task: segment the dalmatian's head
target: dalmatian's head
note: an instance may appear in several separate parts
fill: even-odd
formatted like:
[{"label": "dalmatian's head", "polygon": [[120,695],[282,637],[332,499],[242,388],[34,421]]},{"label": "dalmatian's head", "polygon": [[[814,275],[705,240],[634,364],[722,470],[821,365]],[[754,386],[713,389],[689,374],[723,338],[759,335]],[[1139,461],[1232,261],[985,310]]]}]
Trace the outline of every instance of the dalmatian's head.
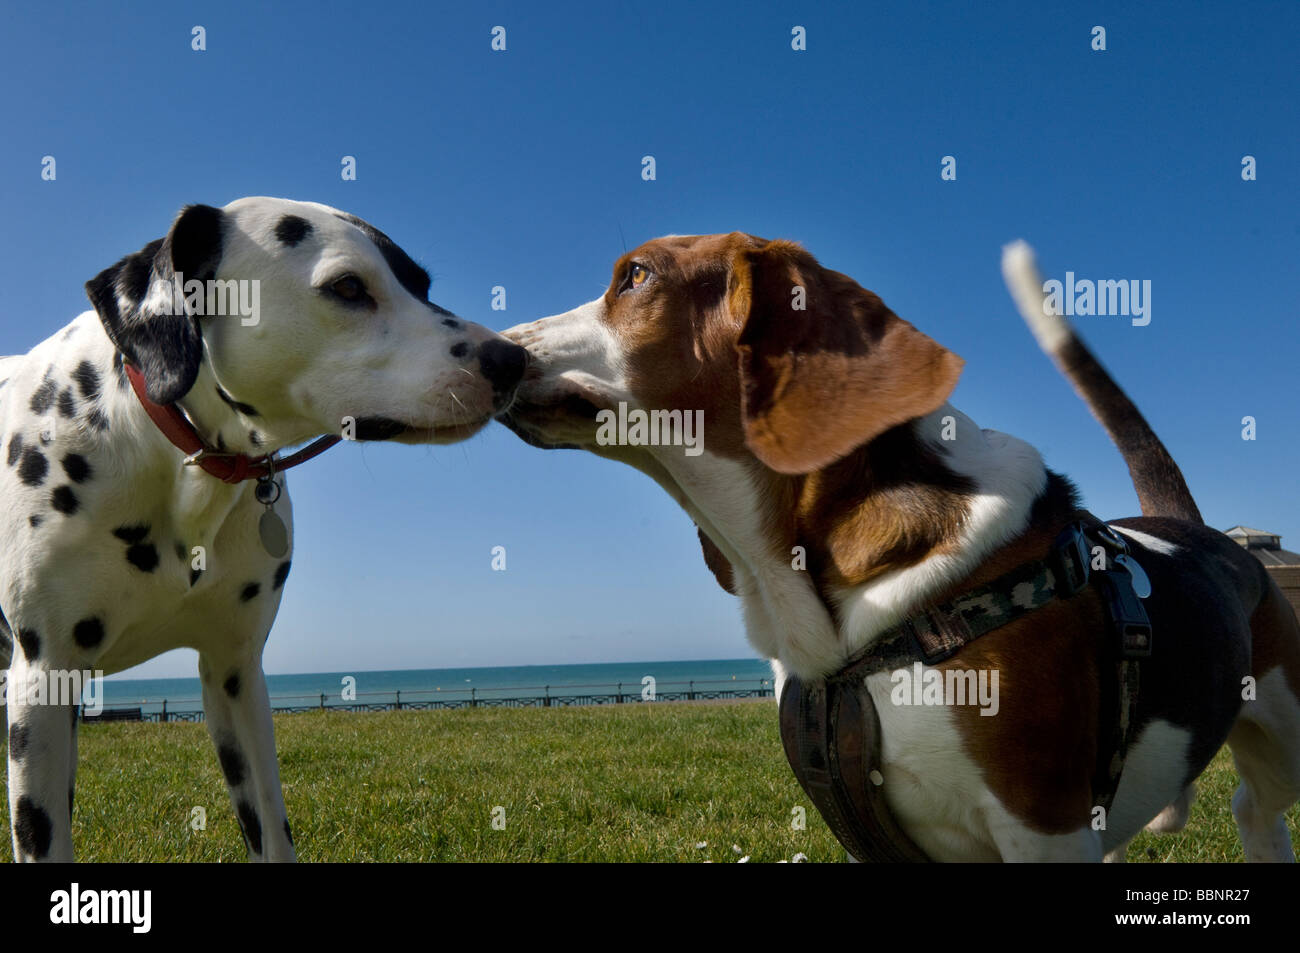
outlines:
[{"label": "dalmatian's head", "polygon": [[257,455],[328,432],[365,440],[390,439],[408,442],[450,442],[470,436],[509,404],[526,365],[526,351],[487,329],[458,317],[428,300],[430,276],[387,236],[363,220],[321,204],[258,197],[240,199],[222,208],[193,204],[182,211],[167,234],[88,281],[86,290],[113,344],[143,373],[149,398],[161,404],[178,403],[193,417],[236,414],[244,426],[228,428],[227,449]]}]

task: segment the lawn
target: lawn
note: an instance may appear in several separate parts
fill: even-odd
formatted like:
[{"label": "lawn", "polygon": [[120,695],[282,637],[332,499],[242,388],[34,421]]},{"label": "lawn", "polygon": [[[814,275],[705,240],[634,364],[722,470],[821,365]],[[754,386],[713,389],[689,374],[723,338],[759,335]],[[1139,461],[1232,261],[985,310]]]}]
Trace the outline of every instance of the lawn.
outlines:
[{"label": "lawn", "polygon": [[[664,703],[582,708],[295,714],[275,716],[282,780],[301,861],[658,861],[773,862],[802,854],[812,861],[840,861],[844,854],[800,790],[784,758],[777,732],[774,701],[715,704]],[[195,724],[115,724],[82,726],[74,832],[79,861],[243,861],[242,841],[205,727]],[[1177,835],[1141,835],[1130,848],[1130,861],[1240,861],[1243,857],[1227,804],[1238,779],[1223,751],[1203,777],[1187,831]],[[190,823],[196,806],[206,811],[206,830],[193,830]],[[806,829],[791,826],[796,806],[806,808]],[[504,829],[493,828],[493,810],[504,808]],[[1300,828],[1300,808],[1289,813],[1293,833]]]}]

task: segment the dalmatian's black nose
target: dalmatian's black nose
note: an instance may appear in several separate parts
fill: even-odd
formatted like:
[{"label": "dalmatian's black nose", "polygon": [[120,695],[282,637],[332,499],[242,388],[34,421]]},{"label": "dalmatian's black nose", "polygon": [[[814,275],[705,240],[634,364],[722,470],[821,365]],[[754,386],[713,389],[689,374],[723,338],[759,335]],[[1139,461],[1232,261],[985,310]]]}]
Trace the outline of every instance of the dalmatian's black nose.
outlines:
[{"label": "dalmatian's black nose", "polygon": [[477,354],[482,373],[498,393],[508,391],[520,382],[528,363],[528,353],[524,348],[502,339],[493,339],[480,344]]}]

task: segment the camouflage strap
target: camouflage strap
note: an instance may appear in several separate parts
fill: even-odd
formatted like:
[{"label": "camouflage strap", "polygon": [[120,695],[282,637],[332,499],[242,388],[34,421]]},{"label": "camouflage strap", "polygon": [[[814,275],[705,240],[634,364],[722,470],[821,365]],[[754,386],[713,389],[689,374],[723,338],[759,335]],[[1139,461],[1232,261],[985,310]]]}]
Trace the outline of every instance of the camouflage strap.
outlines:
[{"label": "camouflage strap", "polygon": [[932,606],[885,632],[871,647],[851,658],[847,666],[827,679],[837,681],[858,680],[877,672],[905,667],[918,660],[928,665],[939,664],[981,635],[1003,626],[1059,597],[1055,573],[1048,560],[1040,560],[1022,566],[988,584],[970,591],[946,603]]},{"label": "camouflage strap", "polygon": [[[822,680],[806,683],[790,678],[780,700],[782,740],[797,778],[843,846],[861,861],[924,861],[928,859],[895,822],[881,793],[879,723],[864,679],[873,674],[905,668],[917,661],[933,666],[951,657],[971,641],[1057,599],[1068,598],[1094,583],[1105,602],[1113,636],[1102,645],[1102,672],[1113,665],[1118,675],[1114,682],[1103,679],[1097,764],[1093,780],[1094,803],[1108,813],[1116,793],[1136,721],[1140,659],[1151,655],[1151,628],[1126,563],[1128,548],[1123,538],[1088,513],[1061,532],[1046,558],[1022,565],[993,581],[939,605],[929,607],[882,634],[871,646],[851,657],[844,668]],[[1092,548],[1098,544],[1107,552],[1106,570],[1090,569]]]}]

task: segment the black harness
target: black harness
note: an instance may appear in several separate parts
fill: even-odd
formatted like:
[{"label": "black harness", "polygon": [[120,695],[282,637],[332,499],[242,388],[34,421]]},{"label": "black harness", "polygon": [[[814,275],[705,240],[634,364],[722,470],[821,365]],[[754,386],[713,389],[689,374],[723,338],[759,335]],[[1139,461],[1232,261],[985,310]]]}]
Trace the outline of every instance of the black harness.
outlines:
[{"label": "black harness", "polygon": [[1102,672],[1111,667],[1117,672],[1112,704],[1103,705],[1100,750],[1093,785],[1095,804],[1109,813],[1121,776],[1136,719],[1140,660],[1151,655],[1151,626],[1141,601],[1151,593],[1145,574],[1129,554],[1125,540],[1089,513],[1064,528],[1047,555],[946,602],[930,606],[884,633],[830,677],[809,682],[787,677],[780,700],[780,730],[787,757],[799,782],[842,845],[862,862],[929,862],[928,858],[900,827],[886,804],[882,787],[880,726],[877,711],[864,682],[871,674],[911,667],[916,661],[931,667],[947,660],[975,639],[1057,599],[1069,599],[1090,585],[1098,588],[1106,607],[1111,633],[1102,646]]}]

